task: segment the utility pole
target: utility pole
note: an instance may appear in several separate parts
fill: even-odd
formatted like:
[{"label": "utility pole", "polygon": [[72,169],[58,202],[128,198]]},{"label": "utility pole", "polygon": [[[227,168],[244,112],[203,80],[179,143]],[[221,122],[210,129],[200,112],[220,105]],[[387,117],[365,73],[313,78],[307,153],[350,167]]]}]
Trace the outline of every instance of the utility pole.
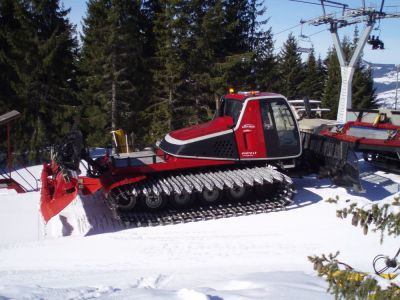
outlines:
[{"label": "utility pole", "polygon": [[396,65],[397,76],[396,77],[396,86],[395,101],[395,110],[397,110],[398,93],[398,86],[399,78],[400,64]]}]

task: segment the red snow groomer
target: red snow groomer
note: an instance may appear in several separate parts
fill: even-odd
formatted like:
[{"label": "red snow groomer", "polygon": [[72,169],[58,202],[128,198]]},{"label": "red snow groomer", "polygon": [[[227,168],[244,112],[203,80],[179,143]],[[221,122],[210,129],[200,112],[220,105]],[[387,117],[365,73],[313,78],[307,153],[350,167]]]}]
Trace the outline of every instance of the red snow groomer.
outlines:
[{"label": "red snow groomer", "polygon": [[393,171],[400,172],[400,112],[385,109],[377,110],[366,110],[348,109],[347,114],[348,122],[343,125],[332,130],[324,130],[320,132],[321,135],[350,143],[353,149],[363,153],[364,160],[369,162],[379,167]]},{"label": "red snow groomer", "polygon": [[[358,184],[358,170],[352,158],[350,146],[344,151],[335,151],[338,147],[342,148],[346,142],[339,142],[310,133],[301,133],[292,110],[287,101],[282,95],[270,93],[251,92],[229,93],[221,98],[220,107],[213,120],[206,123],[168,133],[157,146],[144,151],[132,152],[127,142],[126,136],[119,131],[113,133],[115,146],[112,154],[108,154],[93,160],[83,146],[82,135],[78,130],[73,131],[56,149],[53,162],[44,165],[42,176],[42,187],[41,210],[46,221],[56,215],[76,197],[79,191],[83,194],[89,194],[101,190],[109,206],[116,217],[135,224],[164,224],[199,220],[269,211],[292,203],[292,180],[284,173],[293,168],[302,169],[311,172],[322,168],[329,177],[338,179],[349,184]],[[80,159],[86,160],[89,166],[87,176],[78,176]]]}]

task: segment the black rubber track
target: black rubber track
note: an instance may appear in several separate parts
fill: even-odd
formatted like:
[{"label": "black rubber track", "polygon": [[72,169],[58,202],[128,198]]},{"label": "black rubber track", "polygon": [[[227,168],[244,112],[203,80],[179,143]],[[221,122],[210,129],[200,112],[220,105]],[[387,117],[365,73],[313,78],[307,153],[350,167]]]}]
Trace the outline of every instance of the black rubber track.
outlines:
[{"label": "black rubber track", "polygon": [[286,206],[293,204],[293,199],[294,191],[291,184],[288,183],[282,184],[277,188],[276,194],[271,198],[262,199],[255,197],[249,197],[251,200],[238,202],[224,202],[211,206],[199,206],[188,209],[177,210],[171,209],[158,212],[138,212],[132,211],[128,212],[124,211],[113,210],[114,217],[124,223],[128,227],[138,227],[155,226],[177,224],[210,220],[224,218],[266,213],[284,210]]}]

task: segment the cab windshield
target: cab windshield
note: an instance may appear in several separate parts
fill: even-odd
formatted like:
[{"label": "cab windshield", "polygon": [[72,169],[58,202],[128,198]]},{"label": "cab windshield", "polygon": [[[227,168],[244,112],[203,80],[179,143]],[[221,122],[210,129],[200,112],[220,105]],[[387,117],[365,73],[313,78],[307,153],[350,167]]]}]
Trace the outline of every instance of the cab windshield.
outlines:
[{"label": "cab windshield", "polygon": [[225,99],[223,99],[221,103],[218,116],[228,116],[232,117],[235,125],[238,120],[242,107],[242,102],[237,100]]}]

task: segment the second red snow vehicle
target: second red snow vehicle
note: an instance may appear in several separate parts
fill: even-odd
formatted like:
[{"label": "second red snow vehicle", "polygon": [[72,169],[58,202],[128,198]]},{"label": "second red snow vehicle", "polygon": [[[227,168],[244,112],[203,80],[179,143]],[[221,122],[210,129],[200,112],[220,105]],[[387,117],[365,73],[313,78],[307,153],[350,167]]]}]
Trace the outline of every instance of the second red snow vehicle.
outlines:
[{"label": "second red snow vehicle", "polygon": [[390,170],[396,172],[400,172],[400,111],[384,109],[378,110],[366,110],[348,109],[347,114],[348,121],[342,126],[334,128],[331,130],[324,130],[320,132],[321,135],[350,143],[351,143],[354,150],[363,153],[364,160],[370,162],[378,167]]},{"label": "second red snow vehicle", "polygon": [[[350,148],[340,152],[346,142],[339,142],[310,133],[301,133],[293,112],[284,96],[278,94],[255,92],[229,93],[221,99],[220,108],[213,120],[206,123],[168,133],[155,149],[131,153],[124,137],[114,133],[116,145],[115,153],[92,160],[84,148],[80,131],[73,131],[56,150],[54,160],[49,164],[45,164],[42,173],[42,186],[41,211],[46,222],[67,206],[77,195],[80,190],[82,194],[89,194],[98,190],[102,191],[111,209],[118,218],[138,224],[149,223],[153,224],[189,221],[260,212],[282,207],[292,202],[292,180],[284,172],[295,167],[309,171],[322,167],[326,169],[329,176],[350,183],[344,177],[351,177],[351,183],[358,183],[358,171],[348,159]],[[87,160],[89,167],[87,176],[78,176],[80,159]],[[248,201],[250,193],[256,195],[254,201]]]}]

